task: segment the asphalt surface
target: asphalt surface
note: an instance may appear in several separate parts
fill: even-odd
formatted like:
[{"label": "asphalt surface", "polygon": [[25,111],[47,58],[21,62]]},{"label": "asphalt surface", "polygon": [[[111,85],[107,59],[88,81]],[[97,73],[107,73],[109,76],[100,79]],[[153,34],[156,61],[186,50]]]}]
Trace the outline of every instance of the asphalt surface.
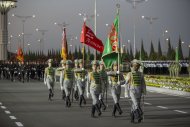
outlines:
[{"label": "asphalt surface", "polygon": [[129,114],[130,110],[130,106],[129,101],[125,98],[121,98],[120,103],[122,109],[124,113],[114,118],[111,116],[112,112],[113,101],[111,97],[112,96],[108,96],[107,107],[106,111],[102,113],[102,116],[95,118],[90,118],[91,106],[91,99],[87,99],[87,104],[81,108],[78,106],[78,102],[74,100],[70,108],[66,108],[64,102],[61,98],[61,92],[58,84],[55,87],[55,95],[52,101],[48,101],[48,91],[46,86],[41,82],[33,81],[29,83],[12,82],[5,80],[0,80],[0,127],[17,127],[21,126],[28,127],[127,127],[189,127],[190,123],[190,98],[186,98],[167,95],[149,92],[145,98],[144,113],[144,122],[140,123],[130,123],[130,118]]}]

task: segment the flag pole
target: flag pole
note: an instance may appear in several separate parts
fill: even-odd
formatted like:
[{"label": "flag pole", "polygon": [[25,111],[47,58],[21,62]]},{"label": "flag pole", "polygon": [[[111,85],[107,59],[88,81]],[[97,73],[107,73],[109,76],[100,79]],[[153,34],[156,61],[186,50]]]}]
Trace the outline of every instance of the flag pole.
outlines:
[{"label": "flag pole", "polygon": [[[120,40],[119,31],[120,27],[119,18],[120,4],[118,2],[116,5],[117,9],[118,23],[118,43],[117,47],[118,49],[118,73],[120,70]],[[118,74],[118,82],[120,80],[120,76]]]},{"label": "flag pole", "polygon": [[[94,34],[96,35],[96,27],[97,21],[97,17],[96,4],[96,0],[95,0],[95,4],[94,15],[94,31],[95,33]],[[95,61],[97,56],[95,55],[97,55],[96,52],[97,52],[95,48],[94,55],[94,59]]]}]

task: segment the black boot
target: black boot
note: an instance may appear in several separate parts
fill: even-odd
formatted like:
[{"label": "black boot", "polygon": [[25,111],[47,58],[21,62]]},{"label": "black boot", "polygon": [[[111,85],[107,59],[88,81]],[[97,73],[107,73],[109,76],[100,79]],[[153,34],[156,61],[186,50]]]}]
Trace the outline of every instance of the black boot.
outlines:
[{"label": "black boot", "polygon": [[86,105],[86,101],[84,97],[84,95],[82,95],[83,104]]},{"label": "black boot", "polygon": [[65,100],[66,97],[65,92],[66,91],[62,90],[62,100]]},{"label": "black boot", "polygon": [[51,93],[52,95],[52,90],[50,88],[49,90],[49,96],[48,100],[52,101],[51,96],[52,98]]},{"label": "black boot", "polygon": [[74,97],[77,102],[79,98],[79,97],[77,89],[74,93]]},{"label": "black boot", "polygon": [[79,105],[81,108],[83,97],[82,99],[82,95],[80,95],[80,100],[79,98],[80,102],[79,100]]},{"label": "black boot", "polygon": [[95,107],[96,106],[92,105],[91,116],[92,117],[94,118],[95,116]]},{"label": "black boot", "polygon": [[116,110],[116,104],[114,104],[113,109],[112,116],[115,117],[117,116],[115,116]]},{"label": "black boot", "polygon": [[71,102],[69,96],[67,96],[68,102],[68,107],[71,107]]},{"label": "black boot", "polygon": [[130,114],[131,118],[131,123],[134,123],[134,115],[133,110]]},{"label": "black boot", "polygon": [[106,106],[101,98],[100,101],[103,106],[103,110],[105,111],[106,110]]},{"label": "black boot", "polygon": [[95,106],[95,107],[98,113],[98,116],[102,116],[100,115],[102,114],[98,105],[97,103]]},{"label": "black boot", "polygon": [[116,107],[120,115],[123,113],[120,107],[119,103],[116,103]]}]

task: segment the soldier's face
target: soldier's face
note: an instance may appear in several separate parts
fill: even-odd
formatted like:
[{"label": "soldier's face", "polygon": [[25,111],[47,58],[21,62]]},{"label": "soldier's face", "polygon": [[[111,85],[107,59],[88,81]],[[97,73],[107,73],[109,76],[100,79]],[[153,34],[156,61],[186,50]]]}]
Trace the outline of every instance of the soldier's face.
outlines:
[{"label": "soldier's face", "polygon": [[103,70],[104,69],[104,65],[102,64],[100,64],[100,70]]},{"label": "soldier's face", "polygon": [[83,66],[82,62],[81,64],[80,62],[79,67],[82,68]]},{"label": "soldier's face", "polygon": [[114,65],[113,68],[114,71],[117,71],[118,70],[118,66],[116,65]]},{"label": "soldier's face", "polygon": [[133,67],[134,71],[138,71],[138,70],[140,66],[139,64],[135,63],[134,62]]},{"label": "soldier's face", "polygon": [[52,65],[51,61],[50,63],[49,61],[48,66],[51,67]]},{"label": "soldier's face", "polygon": [[95,64],[91,66],[93,67],[92,68],[94,71],[97,70],[97,65]]},{"label": "soldier's face", "polygon": [[69,65],[67,63],[66,66],[67,70],[69,67]]}]

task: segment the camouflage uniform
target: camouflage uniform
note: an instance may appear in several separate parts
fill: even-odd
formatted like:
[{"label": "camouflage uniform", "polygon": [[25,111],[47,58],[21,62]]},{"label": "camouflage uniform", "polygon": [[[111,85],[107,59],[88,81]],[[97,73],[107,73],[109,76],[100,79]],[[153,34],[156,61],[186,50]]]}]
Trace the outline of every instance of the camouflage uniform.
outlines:
[{"label": "camouflage uniform", "polygon": [[49,90],[49,100],[51,100],[51,99],[54,95],[53,91],[54,89],[55,77],[56,79],[55,74],[55,70],[52,66],[52,64],[53,60],[51,58],[50,60],[49,58],[48,63],[49,66],[45,68],[44,79],[44,84],[47,85],[47,86]]},{"label": "camouflage uniform", "polygon": [[[135,70],[134,65],[133,66],[132,71],[128,73],[126,81],[128,90],[128,94],[129,94],[128,96],[130,97],[132,101],[131,114],[131,122],[134,122],[135,117],[137,120],[138,118],[138,122],[141,122],[142,118],[142,116],[143,112],[142,112],[140,104],[141,100],[141,98],[142,94],[146,94],[146,86],[143,73],[142,73],[137,70]],[[132,64],[138,64],[140,65],[140,61],[139,61],[135,59],[132,62]]]}]

